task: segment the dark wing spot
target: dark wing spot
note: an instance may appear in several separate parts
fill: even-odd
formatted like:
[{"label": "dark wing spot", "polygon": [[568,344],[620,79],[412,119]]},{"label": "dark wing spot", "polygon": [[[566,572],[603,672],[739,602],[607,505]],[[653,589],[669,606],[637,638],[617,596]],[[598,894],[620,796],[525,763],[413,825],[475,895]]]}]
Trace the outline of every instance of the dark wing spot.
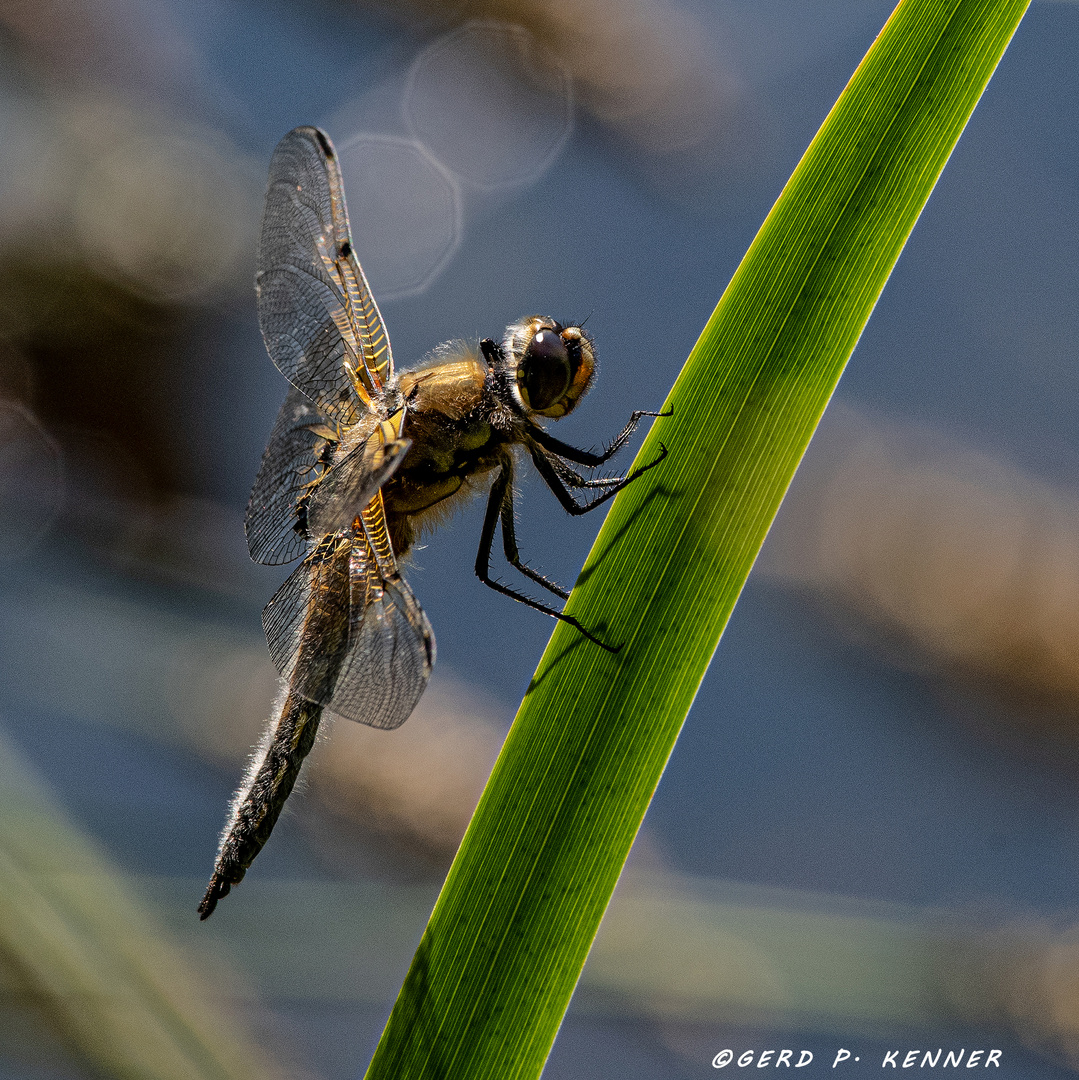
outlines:
[{"label": "dark wing spot", "polygon": [[308,539],[308,509],[309,495],[304,495],[298,502],[296,506],[296,520],[293,526],[294,531],[304,539]]},{"label": "dark wing spot", "polygon": [[352,253],[352,247],[350,241],[345,241],[341,246],[339,250],[339,256],[342,258],[348,258]]},{"label": "dark wing spot", "polygon": [[326,135],[320,129],[316,129],[315,134],[320,146],[327,158],[332,160],[335,155],[332,145]]}]

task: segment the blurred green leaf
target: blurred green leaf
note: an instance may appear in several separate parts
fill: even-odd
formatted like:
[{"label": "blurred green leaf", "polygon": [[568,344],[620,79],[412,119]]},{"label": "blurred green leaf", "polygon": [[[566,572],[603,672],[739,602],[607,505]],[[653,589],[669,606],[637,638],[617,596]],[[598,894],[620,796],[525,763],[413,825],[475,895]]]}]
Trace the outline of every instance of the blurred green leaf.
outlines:
[{"label": "blurred green leaf", "polygon": [[780,196],[706,326],[668,400],[674,415],[656,421],[637,462],[653,461],[666,445],[668,459],[616,499],[569,602],[569,612],[622,649],[612,656],[563,624],[556,628],[457,856],[368,1072],[368,1077],[535,1078],[542,1068],[628,851],[728,617],[804,450],[896,260],[952,149],[1027,6],[1027,0],[903,0],[869,51]]},{"label": "blurred green leaf", "polygon": [[165,937],[126,878],[120,877],[97,845],[54,805],[45,787],[14,745],[0,732],[0,969],[15,980],[0,1006],[0,1024],[29,1028],[33,1042],[41,1039],[18,1008],[43,1022],[44,1030],[68,1046],[100,1076],[125,1080],[281,1080],[288,1074],[272,1060],[225,1002],[220,982],[230,969],[219,963],[211,975],[201,972]]}]

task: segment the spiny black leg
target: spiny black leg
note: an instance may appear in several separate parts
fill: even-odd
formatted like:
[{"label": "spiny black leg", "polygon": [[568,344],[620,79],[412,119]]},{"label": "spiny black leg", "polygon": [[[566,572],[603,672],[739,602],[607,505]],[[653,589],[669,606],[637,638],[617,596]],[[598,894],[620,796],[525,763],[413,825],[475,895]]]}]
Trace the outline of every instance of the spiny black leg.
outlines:
[{"label": "spiny black leg", "polygon": [[602,453],[581,450],[560,441],[541,428],[535,426],[530,433],[537,443],[550,452],[558,456],[582,465],[593,468],[605,463],[619,451],[630,437],[643,417],[668,417],[673,415],[673,408],[663,412],[637,411],[633,412],[629,421],[623,430],[605,449]]},{"label": "spiny black leg", "polygon": [[521,560],[516,542],[512,490],[512,476],[506,484],[501,504],[500,516],[505,556],[508,562],[533,581],[564,600],[568,600],[569,593],[561,587],[527,565]]},{"label": "spiny black leg", "polygon": [[608,645],[593,635],[576,619],[539,602],[506,586],[490,576],[490,557],[496,528],[500,518],[503,504],[512,476],[512,467],[504,461],[502,469],[492,487],[485,514],[475,566],[475,573],[485,585],[509,597],[572,626],[588,639],[611,653],[619,653],[621,646]]},{"label": "spiny black leg", "polygon": [[560,459],[553,457],[547,458],[554,467],[560,478],[565,482],[567,486],[579,489],[603,489],[621,484],[625,478],[621,476],[590,478],[585,478]]},{"label": "spiny black leg", "polygon": [[532,458],[537,468],[547,485],[567,512],[575,516],[582,515],[604,503],[637,478],[657,465],[667,456],[667,448],[661,443],[661,452],[654,460],[643,466],[639,467],[610,487],[601,495],[584,504],[578,503],[568,490],[565,482],[552,462],[542,450],[537,448],[532,448]]}]

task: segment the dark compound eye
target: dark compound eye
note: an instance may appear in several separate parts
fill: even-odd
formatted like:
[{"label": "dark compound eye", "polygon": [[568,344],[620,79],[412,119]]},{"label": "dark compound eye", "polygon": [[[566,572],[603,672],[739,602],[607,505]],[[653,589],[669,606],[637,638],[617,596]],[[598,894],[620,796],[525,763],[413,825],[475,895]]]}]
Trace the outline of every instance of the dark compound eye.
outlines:
[{"label": "dark compound eye", "polygon": [[569,387],[572,375],[569,355],[566,344],[560,335],[549,329],[541,329],[534,336],[525,352],[518,374],[518,382],[527,405],[534,411],[541,412],[548,409],[561,400]]}]

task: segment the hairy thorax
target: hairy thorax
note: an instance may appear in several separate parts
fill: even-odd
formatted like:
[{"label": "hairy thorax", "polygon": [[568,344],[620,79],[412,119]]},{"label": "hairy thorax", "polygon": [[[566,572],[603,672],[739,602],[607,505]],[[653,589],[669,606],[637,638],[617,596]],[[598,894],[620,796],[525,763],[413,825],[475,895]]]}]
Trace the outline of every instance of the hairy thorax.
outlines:
[{"label": "hairy thorax", "polygon": [[402,465],[382,491],[393,547],[399,557],[405,554],[422,531],[433,526],[452,513],[463,500],[485,486],[482,482],[490,471],[496,468],[512,439],[512,421],[497,409],[492,410],[485,396],[486,365],[478,358],[468,356],[402,374],[399,387],[408,409],[403,435],[413,442]]}]

